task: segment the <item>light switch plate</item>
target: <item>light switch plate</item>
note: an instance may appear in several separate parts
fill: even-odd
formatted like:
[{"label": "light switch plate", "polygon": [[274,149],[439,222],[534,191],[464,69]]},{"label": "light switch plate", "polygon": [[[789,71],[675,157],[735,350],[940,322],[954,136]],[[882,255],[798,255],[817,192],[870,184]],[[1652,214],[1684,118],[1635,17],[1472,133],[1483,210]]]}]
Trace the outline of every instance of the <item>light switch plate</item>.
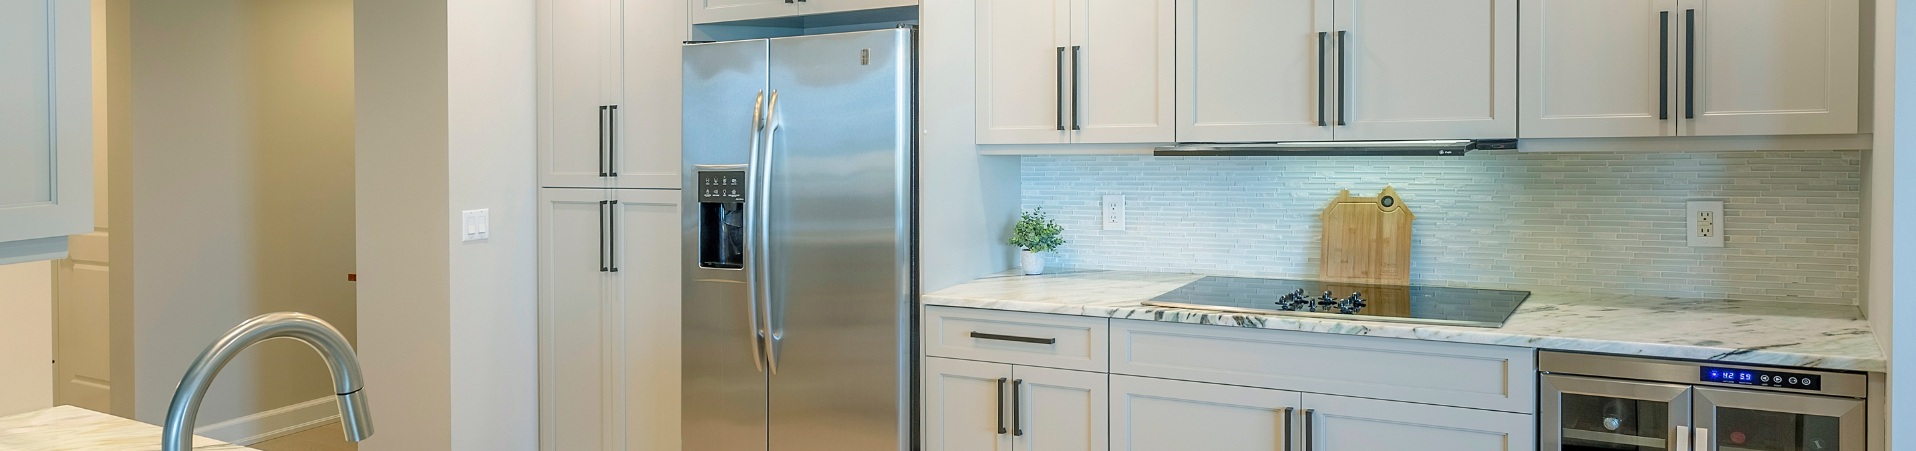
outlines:
[{"label": "light switch plate", "polygon": [[489,239],[489,209],[479,209],[462,211],[462,241],[466,242]]},{"label": "light switch plate", "polygon": [[1125,230],[1126,226],[1125,219],[1125,197],[1122,195],[1104,195],[1102,198],[1101,208],[1102,214],[1102,230],[1115,230],[1120,231]]},{"label": "light switch plate", "polygon": [[1687,201],[1688,247],[1725,247],[1724,237],[1725,219],[1723,215],[1723,201]]}]

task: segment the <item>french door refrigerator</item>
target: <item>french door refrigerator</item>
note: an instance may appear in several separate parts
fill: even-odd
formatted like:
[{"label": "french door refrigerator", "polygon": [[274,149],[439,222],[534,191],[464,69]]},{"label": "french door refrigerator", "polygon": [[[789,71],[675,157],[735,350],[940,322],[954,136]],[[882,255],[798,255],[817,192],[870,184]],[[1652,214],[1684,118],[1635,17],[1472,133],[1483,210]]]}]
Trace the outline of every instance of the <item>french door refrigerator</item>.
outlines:
[{"label": "french door refrigerator", "polygon": [[915,289],[913,231],[913,29],[899,29],[755,40],[689,44],[684,47],[683,157],[684,172],[683,421],[685,451],[849,451],[910,449],[913,439]]}]

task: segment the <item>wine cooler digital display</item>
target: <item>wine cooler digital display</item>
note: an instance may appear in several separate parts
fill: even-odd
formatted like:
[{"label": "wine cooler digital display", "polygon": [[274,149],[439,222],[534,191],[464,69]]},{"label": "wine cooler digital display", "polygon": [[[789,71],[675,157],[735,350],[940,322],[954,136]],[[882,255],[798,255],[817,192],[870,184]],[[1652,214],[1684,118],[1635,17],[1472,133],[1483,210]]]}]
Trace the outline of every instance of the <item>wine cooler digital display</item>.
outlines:
[{"label": "wine cooler digital display", "polygon": [[1805,374],[1758,370],[1705,367],[1701,367],[1701,381],[1711,382],[1786,388],[1820,391],[1822,387],[1820,375]]}]

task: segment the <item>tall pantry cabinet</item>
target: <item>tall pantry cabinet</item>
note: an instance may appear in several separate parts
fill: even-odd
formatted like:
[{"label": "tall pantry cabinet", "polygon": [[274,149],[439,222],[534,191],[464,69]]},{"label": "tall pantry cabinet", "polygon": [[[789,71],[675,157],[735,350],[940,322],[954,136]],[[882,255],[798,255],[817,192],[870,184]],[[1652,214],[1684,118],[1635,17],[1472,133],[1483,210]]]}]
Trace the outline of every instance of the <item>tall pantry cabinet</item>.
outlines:
[{"label": "tall pantry cabinet", "polygon": [[66,257],[68,236],[93,232],[91,10],[87,0],[36,0],[0,3],[0,43],[0,62],[0,120],[0,264]]},{"label": "tall pantry cabinet", "polygon": [[680,450],[679,394],[680,222],[680,46],[686,35],[687,2],[680,0],[538,0],[538,134],[540,325],[540,449],[544,451],[671,450]]},{"label": "tall pantry cabinet", "polygon": [[1562,138],[1837,134],[1857,134],[1859,107],[1860,12],[1858,0],[1523,0],[1523,138]]}]

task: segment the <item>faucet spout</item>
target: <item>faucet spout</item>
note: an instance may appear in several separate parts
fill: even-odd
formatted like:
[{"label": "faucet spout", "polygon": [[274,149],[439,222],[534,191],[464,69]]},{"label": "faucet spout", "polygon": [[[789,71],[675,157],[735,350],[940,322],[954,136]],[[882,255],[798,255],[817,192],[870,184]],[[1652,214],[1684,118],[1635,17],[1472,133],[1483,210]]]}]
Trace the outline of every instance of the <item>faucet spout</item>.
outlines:
[{"label": "faucet spout", "polygon": [[162,451],[189,451],[192,447],[194,424],[200,405],[215,376],[232,358],[245,349],[262,341],[277,338],[291,338],[305,343],[318,351],[330,370],[346,440],[357,442],[371,436],[373,431],[367,405],[360,368],[354,351],[346,339],[331,325],[314,316],[292,312],[281,312],[262,315],[241,323],[205,350],[192,364],[179,385],[169,407],[162,435]]}]

